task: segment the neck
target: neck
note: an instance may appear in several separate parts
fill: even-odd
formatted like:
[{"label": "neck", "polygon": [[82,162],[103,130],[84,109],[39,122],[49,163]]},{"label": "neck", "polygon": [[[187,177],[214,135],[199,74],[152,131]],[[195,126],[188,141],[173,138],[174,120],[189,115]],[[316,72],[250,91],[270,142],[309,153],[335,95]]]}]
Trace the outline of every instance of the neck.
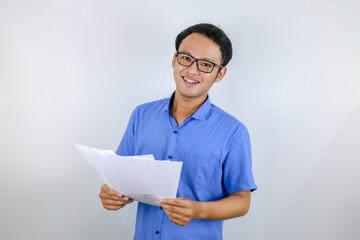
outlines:
[{"label": "neck", "polygon": [[187,98],[181,95],[176,91],[174,97],[173,103],[171,109],[171,113],[172,115],[175,119],[179,126],[181,125],[183,121],[189,117],[198,110],[201,106],[206,100],[207,98],[207,94],[203,97],[199,98]]}]

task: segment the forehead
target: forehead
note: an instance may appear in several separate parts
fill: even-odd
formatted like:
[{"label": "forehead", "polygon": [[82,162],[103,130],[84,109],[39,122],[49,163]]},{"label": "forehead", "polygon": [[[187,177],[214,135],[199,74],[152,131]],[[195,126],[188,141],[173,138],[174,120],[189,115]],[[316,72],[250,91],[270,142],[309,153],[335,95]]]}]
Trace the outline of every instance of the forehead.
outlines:
[{"label": "forehead", "polygon": [[193,33],[184,38],[179,47],[179,52],[185,52],[189,54],[190,54],[196,58],[207,59],[211,60],[217,63],[221,63],[221,53],[219,45],[217,44],[205,35],[197,33]]}]

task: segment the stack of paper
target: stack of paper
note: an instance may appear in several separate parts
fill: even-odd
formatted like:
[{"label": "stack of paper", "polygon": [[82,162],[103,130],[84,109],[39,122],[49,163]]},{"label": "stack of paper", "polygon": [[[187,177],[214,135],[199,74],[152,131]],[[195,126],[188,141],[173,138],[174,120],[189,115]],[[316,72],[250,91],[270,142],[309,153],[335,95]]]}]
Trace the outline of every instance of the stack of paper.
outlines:
[{"label": "stack of paper", "polygon": [[154,201],[164,198],[176,198],[180,175],[182,166],[182,162],[163,160],[159,161],[154,159],[153,155],[130,156],[126,157],[117,155],[111,150],[102,150],[74,143],[76,148],[95,170],[105,182],[108,186],[129,197],[137,201],[155,205]]}]

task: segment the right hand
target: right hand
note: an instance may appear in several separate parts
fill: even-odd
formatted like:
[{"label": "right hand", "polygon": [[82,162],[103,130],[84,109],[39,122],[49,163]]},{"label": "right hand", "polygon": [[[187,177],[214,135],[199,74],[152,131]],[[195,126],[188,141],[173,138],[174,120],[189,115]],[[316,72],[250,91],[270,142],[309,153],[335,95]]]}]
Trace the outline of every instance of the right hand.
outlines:
[{"label": "right hand", "polygon": [[133,202],[133,199],[123,195],[115,190],[111,188],[106,184],[103,184],[101,188],[99,195],[100,198],[104,208],[110,210],[117,210],[123,208],[125,205]]}]

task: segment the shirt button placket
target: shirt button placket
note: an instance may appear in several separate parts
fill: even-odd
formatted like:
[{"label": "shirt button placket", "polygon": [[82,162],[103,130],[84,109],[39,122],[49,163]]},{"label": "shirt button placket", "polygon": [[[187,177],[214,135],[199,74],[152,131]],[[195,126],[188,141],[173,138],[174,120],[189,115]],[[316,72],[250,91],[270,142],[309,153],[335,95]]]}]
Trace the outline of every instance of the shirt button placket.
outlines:
[{"label": "shirt button placket", "polygon": [[154,239],[156,239],[156,240],[160,239],[161,236],[159,231],[156,230],[154,234]]},{"label": "shirt button placket", "polygon": [[168,155],[168,159],[170,160],[174,160],[176,159],[175,156],[178,140],[178,129],[174,129],[171,135],[171,137],[169,142]]},{"label": "shirt button placket", "polygon": [[154,239],[159,240],[161,239],[161,234],[163,222],[165,211],[159,208],[158,208],[156,212],[156,220],[154,232],[153,236]]},{"label": "shirt button placket", "polygon": [[[158,208],[156,216],[156,222],[154,232],[154,239],[158,240],[161,239],[161,234],[163,221],[166,213],[165,212],[162,208]],[[173,160],[175,159],[176,147],[177,147],[178,139],[178,129],[174,129],[172,133],[170,138],[168,150],[168,159]]]}]

